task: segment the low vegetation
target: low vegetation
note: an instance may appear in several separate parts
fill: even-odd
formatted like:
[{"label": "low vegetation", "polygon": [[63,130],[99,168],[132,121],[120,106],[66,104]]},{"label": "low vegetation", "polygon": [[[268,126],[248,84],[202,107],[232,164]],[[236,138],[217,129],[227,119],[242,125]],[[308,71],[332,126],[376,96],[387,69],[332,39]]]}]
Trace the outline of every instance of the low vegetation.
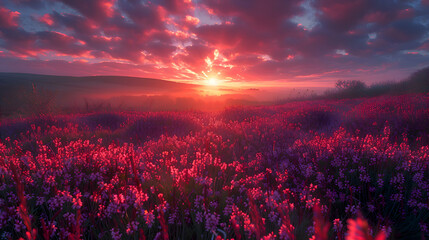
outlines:
[{"label": "low vegetation", "polygon": [[47,115],[23,119],[2,120],[0,127],[0,229],[1,239],[268,239],[429,239],[429,180],[429,94],[413,94],[408,95],[340,100],[324,100],[295,102],[269,107],[232,108],[222,112],[204,113],[198,112],[122,113],[118,112],[65,115]]},{"label": "low vegetation", "polygon": [[425,93],[429,92],[429,67],[427,67],[418,71],[417,71],[412,74],[406,79],[402,81],[398,82],[390,82],[380,83],[368,86],[363,82],[358,80],[340,80],[336,82],[336,90],[327,92],[324,97],[327,98],[334,98],[339,99],[348,98],[371,97],[386,95],[399,95],[408,94]]}]

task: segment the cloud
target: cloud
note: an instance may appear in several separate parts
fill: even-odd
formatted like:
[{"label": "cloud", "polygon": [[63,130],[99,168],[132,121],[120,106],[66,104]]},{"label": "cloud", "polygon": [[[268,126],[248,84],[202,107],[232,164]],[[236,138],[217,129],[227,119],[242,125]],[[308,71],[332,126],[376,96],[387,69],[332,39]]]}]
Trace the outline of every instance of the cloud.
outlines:
[{"label": "cloud", "polygon": [[47,13],[42,16],[37,18],[37,20],[46,25],[51,26],[54,24],[54,21],[50,15],[50,14]]},{"label": "cloud", "polygon": [[164,29],[163,21],[165,20],[165,14],[163,8],[158,5],[152,4],[146,4],[142,2],[138,1],[131,1],[119,0],[118,4],[119,8],[132,22],[132,23],[136,24],[135,26],[142,30],[146,29],[155,28],[160,29],[158,28]]},{"label": "cloud", "polygon": [[0,41],[0,47],[21,55],[23,57],[32,56],[36,56],[37,52],[37,49],[35,49],[34,45],[37,39],[35,35],[27,32],[19,28],[3,28],[5,29],[0,29],[2,38],[2,41]]},{"label": "cloud", "polygon": [[166,10],[167,11],[173,14],[185,14],[192,10],[193,10],[194,6],[193,7],[192,1],[188,0],[160,0],[158,1],[154,1],[157,3],[161,6],[165,8]]},{"label": "cloud", "polygon": [[339,0],[321,0],[319,1],[314,1],[315,8],[319,10],[319,20],[323,25],[327,25],[327,27],[339,31],[347,31],[357,25],[362,18],[363,18],[370,7],[370,0],[341,1]]},{"label": "cloud", "polygon": [[100,21],[104,20],[109,17],[112,17],[115,11],[114,7],[115,1],[113,0],[59,0],[59,1],[72,8],[76,10],[84,16],[90,19],[92,19]]},{"label": "cloud", "polygon": [[156,57],[154,58],[159,58],[163,59],[164,58],[168,59],[170,58],[172,54],[176,49],[177,48],[172,45],[161,42],[152,42],[145,46],[145,49],[147,49],[147,52],[152,55]]},{"label": "cloud", "polygon": [[428,28],[423,25],[422,23],[418,23],[414,21],[410,20],[401,20],[393,23],[386,28],[381,31],[381,37],[385,38],[388,41],[395,43],[403,43],[412,42],[418,40],[424,36],[427,32]]},{"label": "cloud", "polygon": [[13,28],[17,27],[19,23],[18,22],[20,13],[16,11],[12,11],[6,8],[0,6],[0,28]]},{"label": "cloud", "polygon": [[213,14],[221,18],[234,20],[239,19],[250,25],[259,31],[259,30],[274,29],[280,26],[287,19],[298,14],[302,11],[301,5],[302,1],[298,0],[282,1],[284,0],[265,0],[267,1],[251,0],[244,1],[238,0],[223,1],[211,0],[204,0],[200,2],[213,12]]},{"label": "cloud", "polygon": [[22,6],[27,6],[36,9],[40,9],[46,6],[44,0],[12,0],[12,1],[15,5]]},{"label": "cloud", "polygon": [[192,25],[197,25],[200,21],[199,19],[195,17],[190,15],[186,15],[185,19],[185,23],[186,22]]},{"label": "cloud", "polygon": [[365,25],[371,24],[375,24],[375,27],[383,27],[399,19],[405,19],[413,17],[415,13],[414,8],[410,1],[394,1],[372,0],[340,1],[342,0],[320,0],[318,1],[313,1],[313,7],[318,10],[318,21],[327,28],[340,32],[346,32]]},{"label": "cloud", "polygon": [[38,32],[37,35],[38,39],[35,45],[38,49],[51,50],[55,51],[59,53],[66,54],[72,56],[79,56],[84,53],[88,51],[84,45],[84,44],[80,43],[74,38],[65,34],[59,32],[49,31]]}]

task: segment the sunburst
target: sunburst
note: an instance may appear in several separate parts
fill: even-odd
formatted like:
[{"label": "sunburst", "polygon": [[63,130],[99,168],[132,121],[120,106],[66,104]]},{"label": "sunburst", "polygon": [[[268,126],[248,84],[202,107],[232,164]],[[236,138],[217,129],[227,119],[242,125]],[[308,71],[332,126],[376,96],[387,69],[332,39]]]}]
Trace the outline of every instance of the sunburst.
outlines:
[{"label": "sunburst", "polygon": [[207,81],[207,85],[212,86],[217,86],[219,84],[219,80],[218,79],[214,77],[210,77]]}]

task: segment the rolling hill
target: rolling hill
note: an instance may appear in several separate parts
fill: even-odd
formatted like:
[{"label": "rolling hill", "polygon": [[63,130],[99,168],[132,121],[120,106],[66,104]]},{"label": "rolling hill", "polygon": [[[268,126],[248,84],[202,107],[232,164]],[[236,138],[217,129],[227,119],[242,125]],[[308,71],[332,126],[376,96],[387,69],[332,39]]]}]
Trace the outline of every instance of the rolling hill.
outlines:
[{"label": "rolling hill", "polygon": [[[76,107],[96,101],[105,101],[109,99],[130,99],[142,96],[168,96],[172,97],[196,95],[199,85],[182,83],[157,79],[119,76],[92,76],[80,77],[62,76],[16,73],[0,73],[0,95],[1,103],[0,105],[1,115],[9,115],[13,113],[18,112],[25,108],[32,108],[31,104],[42,105],[53,104],[62,108],[67,107]],[[33,86],[38,90],[33,92]],[[42,101],[36,104],[35,101]],[[121,102],[114,104],[121,104]]]}]

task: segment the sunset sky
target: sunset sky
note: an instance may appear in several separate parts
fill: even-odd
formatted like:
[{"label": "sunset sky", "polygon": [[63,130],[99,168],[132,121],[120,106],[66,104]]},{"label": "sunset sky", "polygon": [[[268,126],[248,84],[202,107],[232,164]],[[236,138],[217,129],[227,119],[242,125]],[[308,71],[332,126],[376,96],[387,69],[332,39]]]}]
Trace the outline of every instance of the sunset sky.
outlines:
[{"label": "sunset sky", "polygon": [[341,0],[227,0],[162,0],[158,1],[116,0],[0,0],[0,71],[78,76],[99,75],[120,75],[156,78],[202,84],[250,85],[255,84],[299,86],[333,86],[337,79],[359,79],[369,84],[390,80],[399,80],[416,70],[429,65],[429,1]]}]

